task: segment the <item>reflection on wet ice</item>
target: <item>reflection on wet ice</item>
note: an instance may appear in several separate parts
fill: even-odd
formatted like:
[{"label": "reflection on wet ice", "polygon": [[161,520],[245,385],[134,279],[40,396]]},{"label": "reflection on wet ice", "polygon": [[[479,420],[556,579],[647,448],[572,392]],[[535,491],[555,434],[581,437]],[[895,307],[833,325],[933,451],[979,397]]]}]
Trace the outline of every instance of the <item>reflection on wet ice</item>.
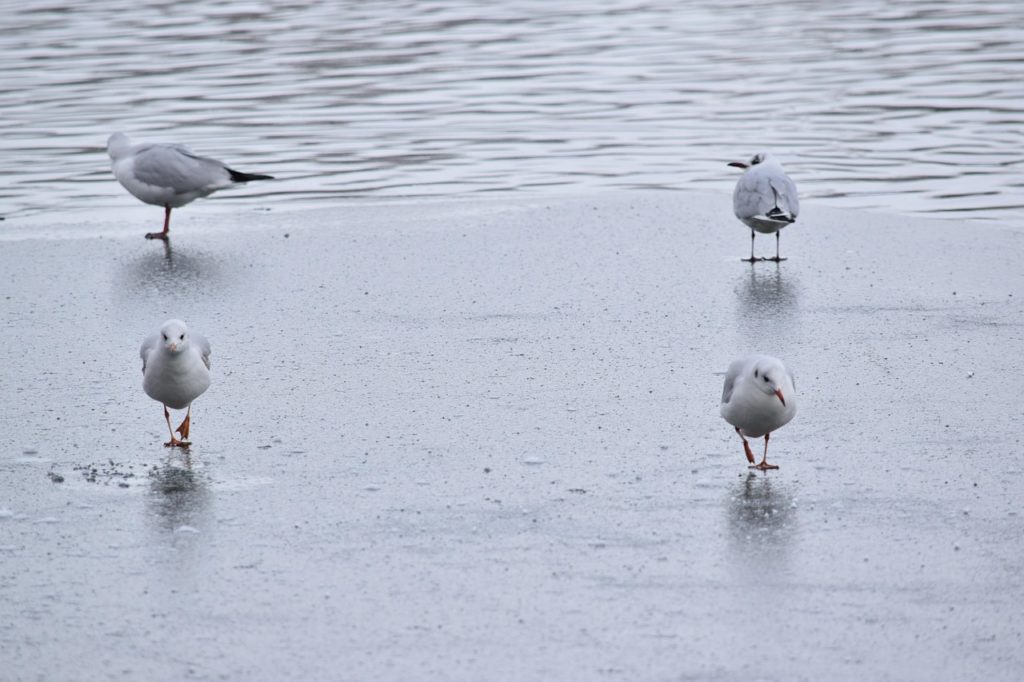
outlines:
[{"label": "reflection on wet ice", "polygon": [[128,264],[124,271],[122,293],[132,296],[142,293],[156,292],[162,295],[176,295],[188,290],[192,296],[202,296],[221,289],[211,285],[221,280],[221,264],[218,259],[205,253],[173,247],[168,239],[161,247],[152,249]]},{"label": "reflection on wet ice", "polygon": [[153,468],[150,472],[150,489],[147,498],[147,506],[151,518],[162,530],[170,532],[195,532],[201,530],[206,524],[210,499],[209,483],[203,472],[192,469],[190,456],[187,452],[182,455],[183,461],[179,463],[171,461],[165,462],[163,466]]},{"label": "reflection on wet ice", "polygon": [[797,524],[797,508],[795,499],[791,493],[792,483],[779,481],[775,476],[749,472],[747,476],[731,489],[728,503],[729,529],[732,542],[737,549],[756,558],[780,558],[787,555],[795,535]]},{"label": "reflection on wet ice", "polygon": [[743,274],[735,288],[740,306],[740,314],[745,317],[757,318],[772,317],[788,317],[793,313],[798,303],[799,283],[793,273],[785,272],[786,264],[757,263],[750,266],[748,272]]}]

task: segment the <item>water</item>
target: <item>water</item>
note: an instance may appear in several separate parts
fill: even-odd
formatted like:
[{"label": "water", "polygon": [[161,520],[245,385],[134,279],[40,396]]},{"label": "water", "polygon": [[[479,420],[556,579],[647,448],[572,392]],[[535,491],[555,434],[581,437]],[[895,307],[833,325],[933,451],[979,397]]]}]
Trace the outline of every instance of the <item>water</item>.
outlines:
[{"label": "water", "polygon": [[1019,221],[1024,200],[1021,146],[1024,109],[1024,2],[859,0],[855,3],[614,0],[603,2],[365,2],[351,3],[98,0],[90,3],[7,3],[0,40],[0,171],[6,180],[0,192],[0,213],[10,221],[37,215],[89,215],[88,210],[134,208],[136,202],[113,180],[103,146],[110,131],[123,130],[139,140],[178,141],[247,171],[271,173],[281,179],[220,195],[203,210],[237,210],[239,205],[284,208],[387,198],[639,188],[691,188],[729,192],[736,176],[724,163],[762,149],[774,150],[798,182],[805,201],[901,213]]}]

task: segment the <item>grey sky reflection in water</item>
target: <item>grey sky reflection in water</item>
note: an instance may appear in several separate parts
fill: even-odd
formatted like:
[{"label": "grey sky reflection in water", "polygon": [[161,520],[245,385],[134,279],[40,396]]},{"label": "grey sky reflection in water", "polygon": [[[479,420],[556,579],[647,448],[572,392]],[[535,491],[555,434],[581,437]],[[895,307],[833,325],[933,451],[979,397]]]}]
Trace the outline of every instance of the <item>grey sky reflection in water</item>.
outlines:
[{"label": "grey sky reflection in water", "polygon": [[169,18],[164,4],[99,0],[8,12],[0,39],[6,87],[0,90],[0,170],[5,178],[0,203],[8,219],[35,214],[111,209],[159,222],[159,213],[130,197],[113,178],[103,146],[109,134],[121,129],[141,141],[175,142],[280,179],[204,200],[203,211],[238,211],[240,206],[319,206],[362,198],[472,195],[476,193],[688,187],[730,192],[736,178],[724,162],[766,149],[774,151],[800,186],[804,201],[892,212],[1017,220],[1024,202],[1018,134],[1024,124],[1024,91],[1019,73],[1024,56],[1024,4],[975,0],[859,0],[847,4],[776,0],[759,16],[755,44],[750,41],[751,4],[745,0],[630,0],[496,3],[434,2],[321,3],[314,0],[206,3],[182,0]]}]

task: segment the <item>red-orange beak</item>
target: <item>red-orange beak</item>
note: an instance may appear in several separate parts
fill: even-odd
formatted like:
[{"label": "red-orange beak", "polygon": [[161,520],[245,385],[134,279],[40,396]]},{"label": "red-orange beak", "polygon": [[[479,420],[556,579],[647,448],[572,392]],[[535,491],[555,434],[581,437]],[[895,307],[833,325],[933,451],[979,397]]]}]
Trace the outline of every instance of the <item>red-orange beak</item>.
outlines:
[{"label": "red-orange beak", "polygon": [[774,393],[782,403],[785,407],[785,400],[783,394],[780,390],[776,390]]},{"label": "red-orange beak", "polygon": [[738,161],[734,161],[726,164],[731,167],[736,167],[742,169],[748,168],[748,164]]}]

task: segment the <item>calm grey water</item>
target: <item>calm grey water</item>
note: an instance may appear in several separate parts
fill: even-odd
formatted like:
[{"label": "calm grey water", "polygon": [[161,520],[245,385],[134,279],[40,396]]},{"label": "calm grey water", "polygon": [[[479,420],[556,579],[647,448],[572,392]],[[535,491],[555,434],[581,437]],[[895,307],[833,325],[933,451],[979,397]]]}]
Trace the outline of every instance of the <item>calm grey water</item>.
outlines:
[{"label": "calm grey water", "polygon": [[245,170],[275,174],[281,180],[222,195],[203,210],[237,210],[239,205],[297,207],[385,197],[468,196],[483,192],[589,191],[610,188],[693,188],[731,191],[735,176],[724,162],[763,149],[773,149],[797,180],[805,200],[884,211],[1016,221],[1024,204],[1022,137],[1024,112],[1024,2],[859,0],[853,2],[666,0],[468,2],[190,2],[186,0],[99,0],[91,3],[5,2],[0,40],[0,213],[10,221],[31,216],[136,206],[112,178],[103,146],[110,131],[122,130],[141,140],[179,141]]}]

